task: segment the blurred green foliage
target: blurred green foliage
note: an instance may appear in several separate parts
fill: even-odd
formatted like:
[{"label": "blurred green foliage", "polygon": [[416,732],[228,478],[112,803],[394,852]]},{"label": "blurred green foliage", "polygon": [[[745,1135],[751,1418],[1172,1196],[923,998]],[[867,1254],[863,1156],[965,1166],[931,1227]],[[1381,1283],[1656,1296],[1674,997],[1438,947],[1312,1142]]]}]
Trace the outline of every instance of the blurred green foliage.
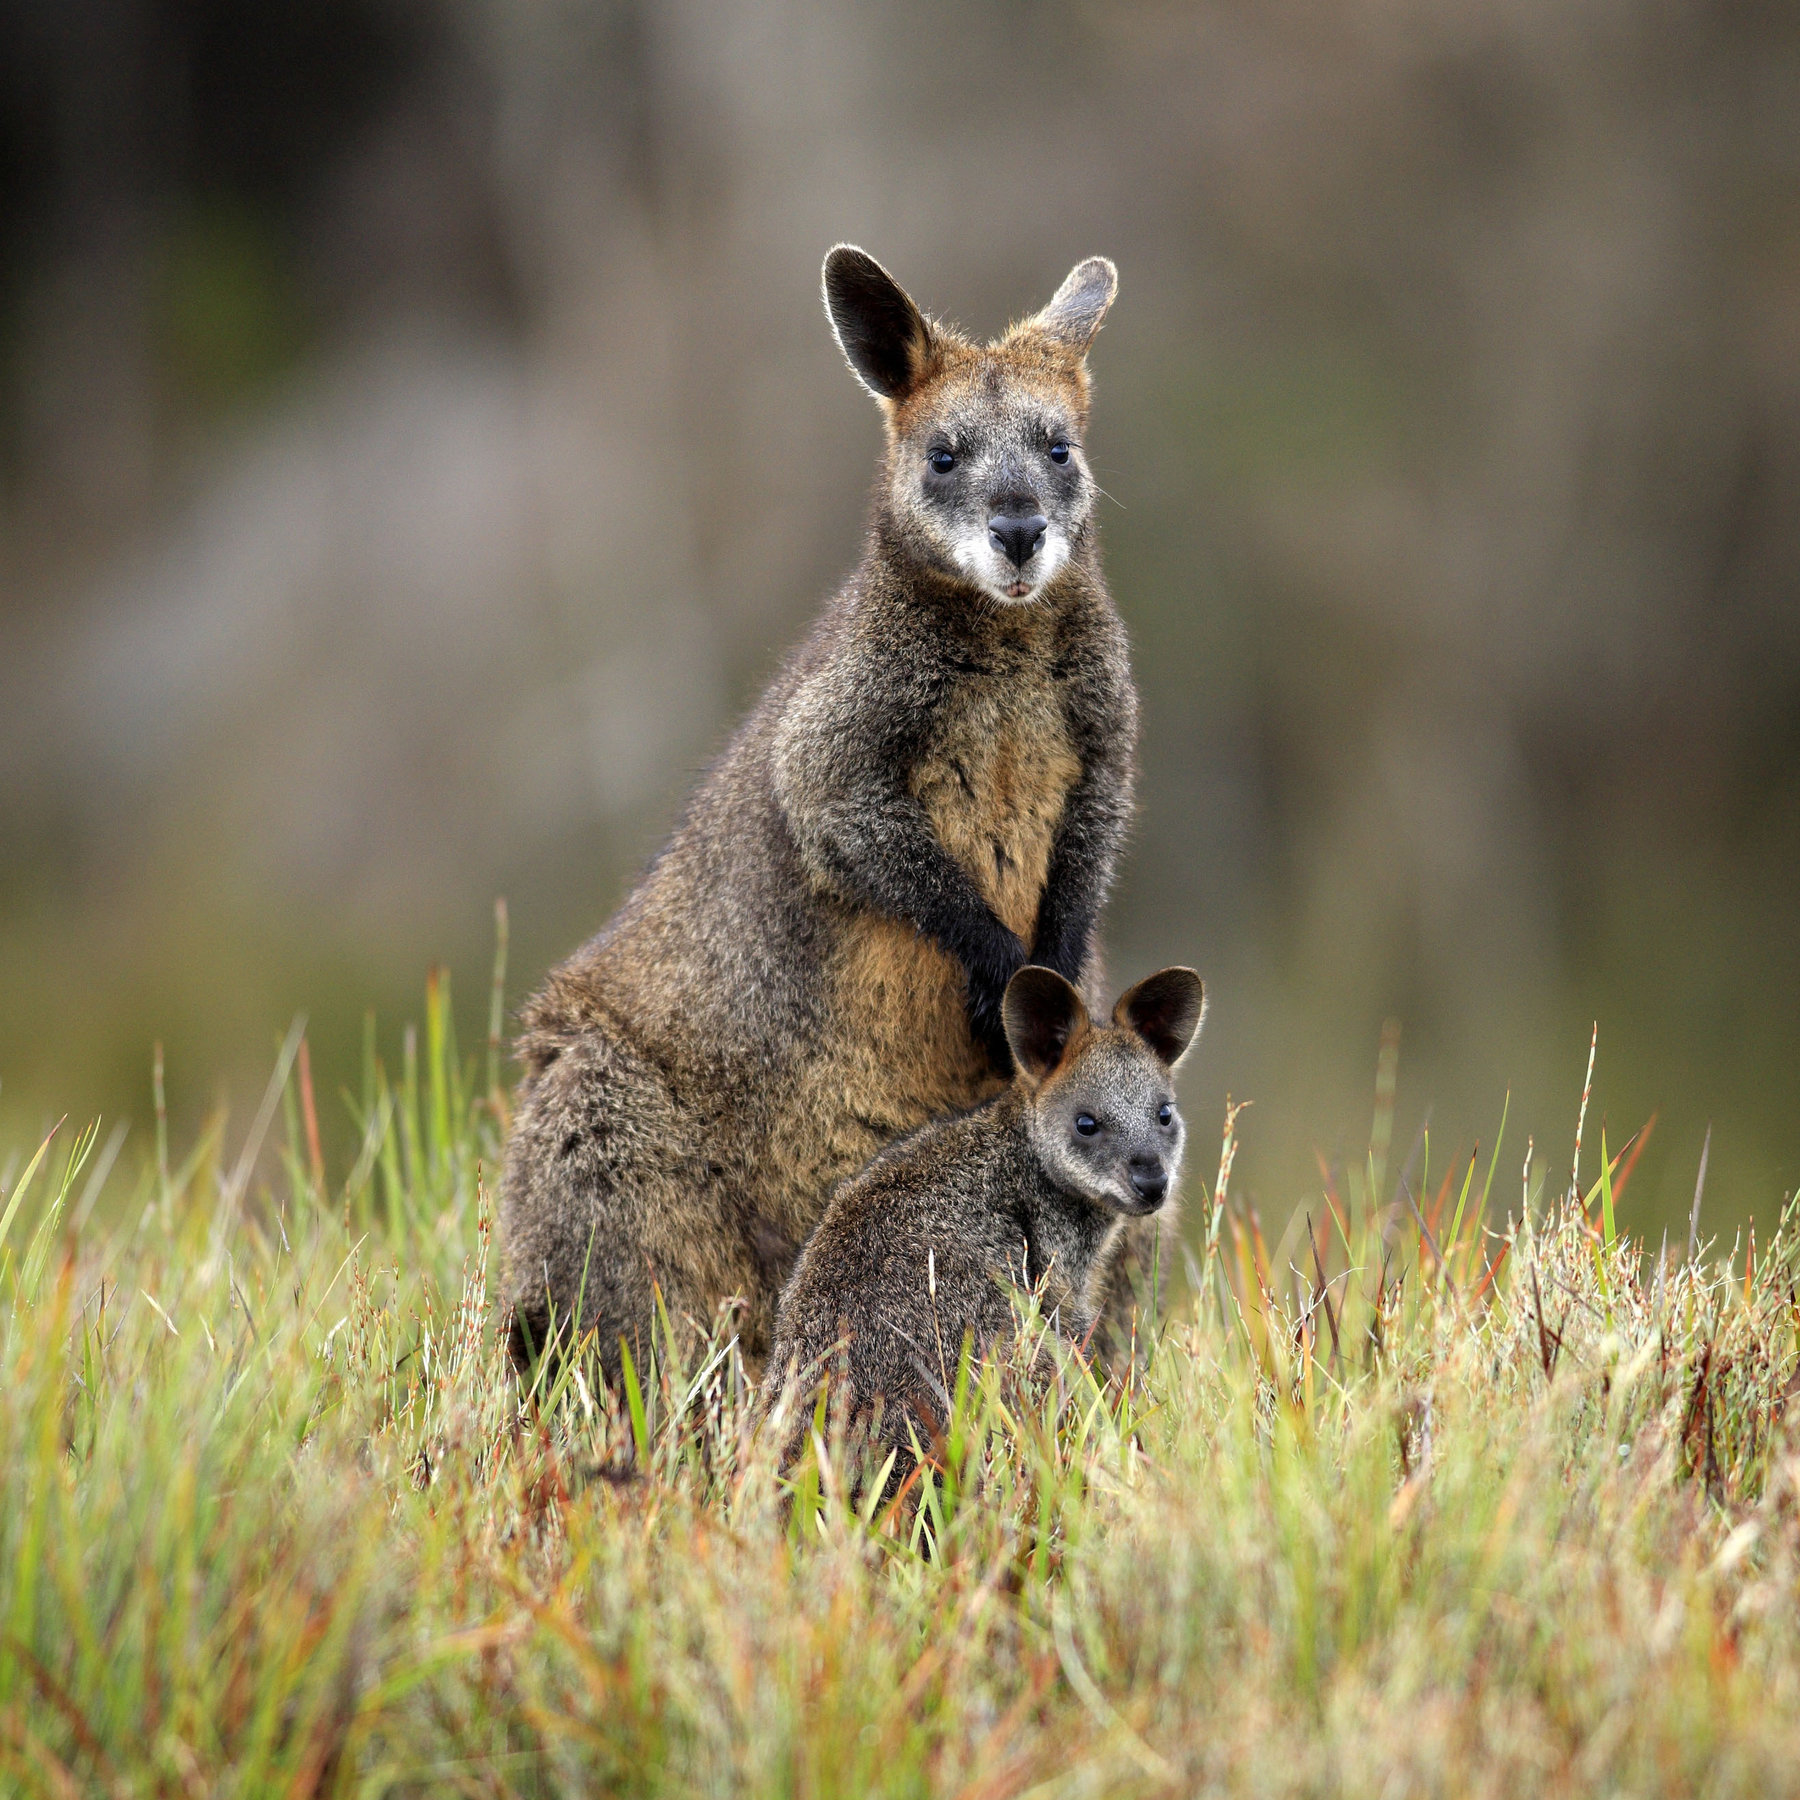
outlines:
[{"label": "blurred green foliage", "polygon": [[210,410],[247,399],[295,365],[307,345],[305,312],[286,242],[270,223],[246,207],[221,203],[193,208],[170,227],[157,249],[152,309],[158,364],[182,399]]}]

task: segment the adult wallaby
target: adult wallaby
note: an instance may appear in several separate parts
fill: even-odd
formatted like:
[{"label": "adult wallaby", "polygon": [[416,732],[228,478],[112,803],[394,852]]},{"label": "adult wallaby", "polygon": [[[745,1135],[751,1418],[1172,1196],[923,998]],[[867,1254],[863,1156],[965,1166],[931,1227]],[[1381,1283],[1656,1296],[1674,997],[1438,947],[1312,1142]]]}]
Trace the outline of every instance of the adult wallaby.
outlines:
[{"label": "adult wallaby", "polygon": [[1014,1288],[1033,1291],[1054,1328],[1077,1343],[1088,1338],[1106,1300],[1113,1260],[1129,1223],[1164,1211],[1178,1171],[1184,1140],[1171,1074],[1200,1028],[1204,986],[1191,968],[1170,967],[1141,981],[1118,998],[1110,1026],[1095,1027],[1078,992],[1054,970],[1027,966],[1006,988],[1003,1017],[1017,1072],[1007,1092],[962,1116],[928,1124],[890,1147],[836,1191],[781,1295],[769,1382],[794,1382],[800,1399],[824,1377],[832,1381],[834,1416],[879,1451],[894,1449],[910,1464],[912,1442],[924,1448],[943,1426],[965,1338],[979,1352],[1012,1335],[1016,1322]]},{"label": "adult wallaby", "polygon": [[543,1343],[552,1316],[593,1330],[609,1371],[617,1371],[619,1342],[649,1333],[659,1292],[673,1320],[707,1326],[726,1298],[742,1301],[737,1328],[753,1368],[767,1352],[778,1292],[835,1184],[899,1134],[995,1092],[1012,1068],[999,1008],[1008,979],[1029,959],[1081,982],[1130,812],[1137,714],[1125,633],[1102,580],[1084,440],[1090,394],[1085,355],[1117,288],[1114,265],[1099,257],[1078,264],[1045,309],[984,346],[926,318],[885,270],[859,249],[841,245],[824,262],[825,307],[849,365],[882,406],[887,447],[861,562],[697,787],[678,830],[607,926],[554,972],[525,1008],[518,1052],[525,1069],[507,1158],[502,1215],[518,1356]]}]

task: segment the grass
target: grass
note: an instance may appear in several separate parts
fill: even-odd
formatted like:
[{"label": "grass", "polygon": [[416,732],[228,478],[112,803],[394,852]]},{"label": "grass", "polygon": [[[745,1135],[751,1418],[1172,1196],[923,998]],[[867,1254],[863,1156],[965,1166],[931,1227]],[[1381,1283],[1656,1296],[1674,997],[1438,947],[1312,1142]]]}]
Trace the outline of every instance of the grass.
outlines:
[{"label": "grass", "polygon": [[1363,1168],[1336,1177],[1273,1253],[1226,1179],[1188,1182],[1192,1268],[1121,1380],[1069,1352],[1035,1382],[1021,1356],[964,1370],[933,1473],[897,1508],[855,1507],[822,1439],[785,1491],[751,1428],[752,1389],[727,1340],[683,1366],[671,1351],[611,1395],[579,1363],[521,1396],[494,1309],[493,1176],[506,1119],[498,1059],[462,1060],[438,982],[391,1076],[371,1049],[355,1096],[360,1154],[327,1179],[304,1040],[291,1033],[252,1129],[231,1153],[222,1119],[177,1158],[163,1130],[134,1183],[90,1129],[13,1157],[0,1184],[0,1790],[57,1796],[772,1793],[795,1795],[1778,1793],[1800,1783],[1800,1454],[1783,1408],[1796,1385],[1795,1227],[1789,1219],[1752,1252],[1653,1255],[1629,1235],[1631,1149],[1608,1151],[1583,1198],[1524,1193],[1498,1150],[1434,1175],[1423,1141],[1392,1182],[1384,1122]]}]

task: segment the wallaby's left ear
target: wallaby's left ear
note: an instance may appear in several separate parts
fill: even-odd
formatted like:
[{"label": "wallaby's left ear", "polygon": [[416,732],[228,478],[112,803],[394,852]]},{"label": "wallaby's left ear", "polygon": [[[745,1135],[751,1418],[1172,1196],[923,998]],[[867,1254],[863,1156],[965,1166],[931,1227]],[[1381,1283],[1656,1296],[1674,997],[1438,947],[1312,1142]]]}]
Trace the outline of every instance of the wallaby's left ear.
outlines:
[{"label": "wallaby's left ear", "polygon": [[1086,1008],[1075,988],[1057,972],[1043,966],[1026,965],[1013,974],[1002,999],[1002,1024],[1019,1071],[1032,1088],[1043,1081],[1058,1067],[1073,1038],[1089,1023]]},{"label": "wallaby's left ear", "polygon": [[1172,1068],[1179,1062],[1197,1034],[1205,1008],[1205,993],[1201,977],[1191,968],[1179,966],[1164,969],[1135,984],[1120,997],[1113,1011],[1114,1024],[1140,1035],[1165,1065]]},{"label": "wallaby's left ear", "polygon": [[1038,328],[1076,352],[1086,352],[1117,292],[1118,278],[1115,265],[1106,257],[1094,256],[1082,262],[1072,270],[1048,305],[1038,314],[1034,322]]}]

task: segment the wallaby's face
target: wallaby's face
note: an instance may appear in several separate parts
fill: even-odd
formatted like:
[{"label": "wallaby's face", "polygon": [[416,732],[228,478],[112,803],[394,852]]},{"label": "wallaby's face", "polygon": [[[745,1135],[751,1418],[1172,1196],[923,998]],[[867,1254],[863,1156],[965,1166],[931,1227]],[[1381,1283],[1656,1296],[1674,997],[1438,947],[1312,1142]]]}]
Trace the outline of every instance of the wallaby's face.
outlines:
[{"label": "wallaby's face", "polygon": [[881,400],[889,429],[888,495],[890,515],[914,554],[1003,604],[1029,602],[1063,569],[1091,514],[1095,489],[1082,448],[1089,394],[1085,354],[1117,287],[1113,264],[1097,257],[1078,265],[1046,308],[984,348],[925,318],[888,274],[861,251],[841,246],[826,259],[824,278],[827,310],[840,343],[858,378]]},{"label": "wallaby's face", "polygon": [[1120,996],[1110,1026],[1095,1028],[1074,988],[1051,970],[1030,965],[1013,976],[1004,1001],[1005,1024],[1017,1067],[1017,1080],[1028,1095],[1028,1129],[1034,1156],[1056,1186],[1127,1216],[1149,1215],[1163,1206],[1178,1172],[1185,1136],[1171,1073],[1197,1033],[1204,1008],[1204,988],[1193,970],[1173,967],[1150,977]]},{"label": "wallaby's face", "polygon": [[1031,377],[1002,351],[986,355],[977,366],[938,378],[905,409],[904,430],[896,428],[889,472],[891,505],[943,562],[995,600],[1012,603],[1030,600],[1060,571],[1092,508],[1092,483],[1081,451],[1082,412],[1070,382]]}]

